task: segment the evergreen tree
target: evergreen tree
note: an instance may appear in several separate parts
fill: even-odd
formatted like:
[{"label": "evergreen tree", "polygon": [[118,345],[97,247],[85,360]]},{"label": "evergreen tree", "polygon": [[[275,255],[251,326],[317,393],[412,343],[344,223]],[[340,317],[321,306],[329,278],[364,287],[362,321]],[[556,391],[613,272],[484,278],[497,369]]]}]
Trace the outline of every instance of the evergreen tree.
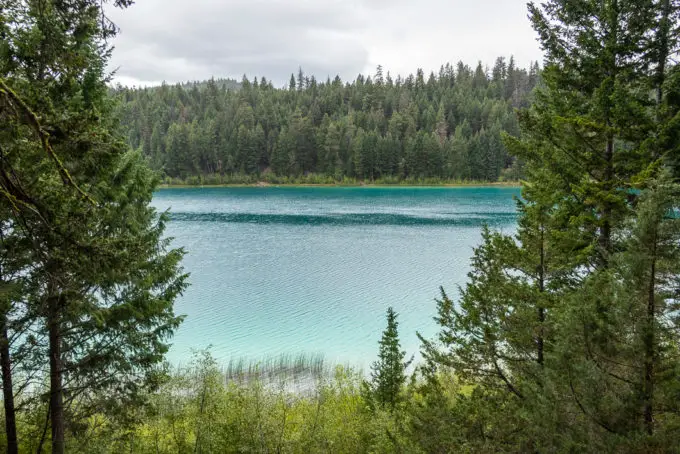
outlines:
[{"label": "evergreen tree", "polygon": [[[12,2],[0,13],[5,40],[0,58],[2,178],[3,196],[2,203],[3,224],[19,241],[11,253],[14,265],[26,261],[18,272],[24,283],[20,298],[10,296],[10,317],[14,313],[36,333],[27,344],[31,356],[42,359],[30,373],[37,375],[47,366],[44,395],[48,397],[52,453],[64,453],[67,441],[67,429],[93,414],[94,408],[105,409],[112,416],[137,400],[140,392],[153,386],[170,336],[181,320],[173,314],[172,302],[184,287],[185,278],[180,271],[181,250],[171,250],[164,236],[165,215],[159,216],[149,205],[157,180],[137,152],[131,152],[117,133],[104,72],[109,51],[105,41],[115,33],[115,27],[104,19],[99,1],[65,2],[47,1],[43,2]],[[117,0],[115,6],[127,6],[132,2]],[[15,311],[25,304],[26,310]]]},{"label": "evergreen tree", "polygon": [[190,145],[188,128],[186,124],[172,124],[168,130],[166,142],[166,148],[167,152],[165,169],[168,175],[181,178],[185,178],[192,173],[192,161],[189,152],[189,145]]},{"label": "evergreen tree", "polygon": [[[527,181],[519,207],[519,231],[515,238],[485,230],[482,245],[475,252],[470,279],[457,306],[445,293],[439,304],[440,342],[424,341],[424,355],[433,367],[429,379],[436,381],[436,374],[451,367],[457,376],[476,387],[467,416],[476,421],[478,413],[486,416],[484,434],[472,435],[479,447],[500,436],[509,451],[518,452],[674,452],[677,435],[677,412],[672,390],[678,390],[678,355],[670,353],[677,343],[671,280],[677,280],[677,185],[667,175],[665,156],[675,152],[675,142],[666,140],[675,130],[674,84],[658,84],[675,74],[665,51],[666,38],[677,47],[678,39],[663,22],[678,12],[674,2],[600,2],[585,0],[565,2],[556,0],[530,6],[531,16],[548,58],[532,108],[520,113],[521,138],[505,137],[506,146],[525,163]],[[502,155],[487,129],[473,122],[469,153],[478,160],[471,170],[473,178],[497,171]],[[522,86],[511,58],[505,95],[511,97]],[[490,119],[498,130],[499,115],[482,109],[471,118],[481,124]],[[500,410],[494,414],[485,413],[489,400]],[[658,67],[666,68],[662,78]]]},{"label": "evergreen tree", "polygon": [[678,331],[674,285],[680,275],[680,257],[678,253],[680,234],[677,210],[680,205],[678,197],[680,187],[664,174],[658,179],[648,180],[640,194],[633,214],[625,223],[626,239],[612,256],[608,267],[593,272],[569,299],[570,303],[559,316],[563,326],[557,344],[561,369],[571,377],[569,388],[580,408],[587,417],[583,427],[565,426],[572,431],[600,430],[599,437],[590,436],[588,442],[623,452],[668,451],[675,448],[678,432],[678,410],[676,394],[679,385],[677,372],[680,368],[676,347]]},{"label": "evergreen tree", "polygon": [[[262,172],[272,165],[273,155],[284,130],[291,131],[295,139],[292,162],[287,158],[286,171],[279,165],[275,173],[278,177],[322,173],[341,181],[344,177],[373,179],[388,178],[443,178],[451,174],[445,154],[445,142],[453,136],[457,127],[467,122],[472,128],[471,134],[459,138],[462,147],[475,153],[459,154],[460,167],[477,169],[475,178],[496,181],[501,171],[513,165],[500,139],[501,132],[518,135],[511,104],[501,91],[488,91],[485,87],[491,82],[482,67],[475,75],[466,65],[459,66],[459,84],[453,66],[447,65],[437,76],[433,73],[426,78],[422,69],[405,83],[391,81],[378,71],[374,78],[361,76],[344,85],[338,76],[323,83],[301,73],[292,76],[288,89],[277,90],[260,81],[256,84],[245,78],[239,83],[231,81],[212,81],[156,87],[139,90],[122,88],[116,91],[121,101],[119,115],[131,147],[141,147],[155,169],[163,171],[166,177],[184,179],[218,173],[222,175],[234,173],[260,177]],[[366,159],[366,168],[357,174],[353,155],[347,151],[354,133],[347,137],[349,126],[362,129],[370,138],[361,153]],[[517,87],[512,94],[522,102],[533,88],[527,71],[512,67]],[[339,158],[327,152],[326,140],[330,122],[342,124]],[[413,162],[405,163],[404,150],[422,141],[429,142],[421,151],[426,162],[419,167]],[[484,146],[469,146],[472,141],[490,143],[501,149],[488,154]],[[431,133],[437,133],[438,151],[429,144]],[[507,75],[501,73],[494,86],[505,85]],[[457,178],[471,178],[470,171],[464,171]],[[258,126],[262,128],[265,144],[263,149]],[[486,137],[479,137],[483,128]]]},{"label": "evergreen tree", "polygon": [[295,149],[296,143],[294,135],[288,129],[284,129],[281,133],[272,153],[271,166],[272,169],[275,174],[283,176],[295,173],[296,164],[295,163]]},{"label": "evergreen tree", "polygon": [[342,138],[339,126],[333,121],[329,126],[324,141],[324,155],[322,160],[326,165],[324,170],[327,175],[335,176],[337,172],[342,170],[342,164],[340,156],[340,151]]},{"label": "evergreen tree", "polygon": [[368,390],[369,399],[381,408],[394,410],[401,398],[406,379],[405,371],[411,361],[405,362],[405,352],[401,350],[399,338],[397,316],[392,307],[388,307],[386,315],[387,326],[379,342],[378,360],[371,367],[371,382],[364,385]]},{"label": "evergreen tree", "polygon": [[[641,56],[647,33],[656,26],[649,2],[610,2],[600,8],[590,1],[580,0],[566,5],[550,1],[543,9],[532,4],[530,11],[533,23],[545,48],[548,63],[543,74],[545,89],[539,93],[531,111],[521,117],[527,152],[536,154],[526,159],[540,159],[553,165],[554,178],[563,179],[565,197],[575,197],[588,203],[572,205],[580,212],[572,214],[582,219],[579,228],[594,230],[593,242],[587,246],[595,249],[600,266],[606,266],[608,256],[614,249],[613,228],[627,212],[625,183],[650,162],[651,156],[639,153],[639,146],[649,131],[652,110],[648,108],[651,100],[641,88],[647,78],[645,58],[635,58]],[[594,22],[601,24],[601,30],[592,29],[588,24]],[[601,34],[608,38],[601,41]]]},{"label": "evergreen tree", "polygon": [[353,169],[353,174],[359,178],[364,178],[366,174],[366,170],[364,154],[365,147],[364,146],[364,141],[366,136],[365,131],[360,127],[352,141],[351,149]]},{"label": "evergreen tree", "polygon": [[[480,397],[521,412],[519,418],[507,418],[501,415],[489,422],[489,429],[497,432],[516,431],[515,450],[521,452],[531,449],[554,449],[556,441],[549,436],[563,421],[543,407],[556,405],[541,391],[546,381],[546,366],[551,366],[550,360],[553,343],[553,309],[561,294],[558,287],[565,265],[558,260],[553,250],[557,241],[551,223],[551,207],[556,200],[530,187],[524,187],[523,198],[532,202],[517,201],[520,216],[518,233],[514,237],[495,232],[485,227],[482,233],[482,244],[475,250],[468,282],[462,291],[460,302],[456,305],[442,289],[442,297],[438,302],[438,322],[441,327],[436,343],[423,339],[423,355],[429,363],[449,368],[466,382],[481,385]],[[530,419],[522,421],[528,414]]]}]

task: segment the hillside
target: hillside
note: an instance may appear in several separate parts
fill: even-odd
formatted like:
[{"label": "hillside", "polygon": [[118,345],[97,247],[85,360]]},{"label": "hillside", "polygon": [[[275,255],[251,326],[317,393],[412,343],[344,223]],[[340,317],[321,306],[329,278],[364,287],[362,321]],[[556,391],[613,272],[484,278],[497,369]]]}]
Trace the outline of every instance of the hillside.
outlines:
[{"label": "hillside", "polygon": [[364,181],[418,179],[496,181],[516,170],[501,141],[501,132],[517,135],[518,128],[513,109],[528,105],[528,96],[538,81],[539,65],[533,64],[529,70],[518,68],[513,59],[498,58],[490,72],[479,64],[474,70],[462,63],[443,65],[438,74],[425,75],[419,68],[414,76],[393,78],[379,66],[373,76],[359,76],[349,84],[337,78],[321,82],[301,71],[291,77],[288,88],[277,89],[266,78],[250,80],[244,77],[238,90],[232,81],[210,80],[206,82],[141,89],[118,88],[117,93],[121,101],[118,114],[130,145],[141,149],[153,167],[168,177],[183,180],[193,177],[273,174],[290,177],[317,173],[337,180],[348,178]]}]

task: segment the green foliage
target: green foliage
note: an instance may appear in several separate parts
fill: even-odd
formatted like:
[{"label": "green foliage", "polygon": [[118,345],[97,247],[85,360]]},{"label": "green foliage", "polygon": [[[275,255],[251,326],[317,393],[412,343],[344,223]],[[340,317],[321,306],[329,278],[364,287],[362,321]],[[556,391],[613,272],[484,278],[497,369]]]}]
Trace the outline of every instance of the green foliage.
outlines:
[{"label": "green foliage", "polygon": [[[426,77],[423,71],[395,81],[379,67],[374,77],[319,83],[299,70],[284,91],[263,79],[232,84],[221,81],[138,90],[117,87],[117,113],[135,153],[120,139],[103,72],[108,54],[105,41],[116,29],[101,19],[101,2],[77,2],[10,2],[0,12],[0,189],[0,358],[8,451],[43,452],[152,452],[416,452],[677,452],[680,435],[680,373],[678,299],[680,269],[679,72],[672,58],[680,47],[680,3],[672,0],[549,0],[528,9],[546,55],[545,71],[517,69],[514,60],[497,59],[490,76],[479,63],[474,71],[461,63]],[[400,349],[397,316],[390,307],[370,381],[347,366],[328,371],[318,358],[288,357],[247,365],[237,362],[222,371],[208,352],[199,352],[188,368],[170,369],[161,365],[169,337],[180,322],[171,305],[186,283],[179,264],[183,254],[163,238],[166,218],[148,207],[157,181],[145,161],[165,174],[167,184],[411,183],[525,178],[517,231],[510,235],[485,228],[458,302],[442,290],[435,318],[441,329],[435,339],[422,339],[422,362],[407,384],[405,353]],[[510,109],[524,107],[516,121]]]},{"label": "green foliage", "polygon": [[[278,185],[326,185],[349,186],[360,186],[367,185],[364,181],[345,176],[340,179],[326,174],[309,173],[295,177],[279,176],[273,173],[267,173],[259,176],[239,173],[238,174],[193,176],[185,179],[165,177],[161,183],[166,186],[237,186],[244,185],[255,186]],[[371,185],[420,186],[448,185],[453,186],[474,186],[489,185],[489,183],[482,180],[452,180],[434,177],[401,179],[394,177],[381,177],[368,184]],[[519,185],[519,180],[510,179],[500,184]]]},{"label": "green foliage", "polygon": [[[458,378],[475,387],[472,395],[438,416],[468,429],[484,421],[478,433],[466,433],[461,442],[474,452],[676,452],[679,426],[677,406],[678,374],[677,280],[680,275],[677,221],[680,187],[674,179],[676,144],[665,139],[677,132],[674,75],[670,50],[679,47],[676,25],[680,4],[668,1],[605,2],[582,0],[565,2],[556,0],[530,6],[531,18],[546,52],[547,62],[531,108],[520,112],[521,137],[504,136],[508,149],[522,160],[526,177],[519,207],[519,229],[515,237],[484,230],[482,244],[475,252],[469,279],[457,304],[444,293],[438,308],[439,337],[424,341],[424,354],[431,383],[427,396],[437,402],[438,371],[452,368]],[[442,438],[449,448],[456,442]]]},{"label": "green foliage", "polygon": [[173,370],[168,379],[157,392],[148,396],[148,404],[138,416],[137,422],[121,428],[120,421],[105,414],[94,414],[81,438],[74,437],[70,446],[73,451],[88,453],[108,453],[121,452],[152,453],[197,452],[207,453],[258,452],[289,452],[293,453],[320,452],[359,453],[372,451],[372,432],[385,433],[381,428],[393,424],[388,416],[379,421],[372,421],[364,411],[364,405],[360,392],[361,376],[349,368],[339,367],[334,369],[310,370],[309,379],[301,382],[288,376],[264,373],[271,378],[265,381],[259,378],[229,380],[208,353],[201,351],[187,368]]},{"label": "green foliage", "polygon": [[152,166],[169,178],[205,177],[211,175],[244,175],[256,182],[273,173],[278,178],[300,178],[310,174],[326,175],[335,182],[350,178],[361,181],[424,179],[497,182],[502,171],[513,163],[500,139],[501,132],[517,135],[518,128],[513,108],[527,105],[529,94],[538,81],[535,65],[529,71],[506,65],[504,59],[499,59],[493,72],[498,75],[491,80],[480,65],[476,71],[461,63],[454,69],[449,63],[425,81],[423,72],[394,80],[380,69],[374,77],[360,76],[350,84],[344,84],[338,79],[320,83],[302,73],[291,76],[291,89],[277,89],[264,79],[257,83],[244,79],[238,88],[212,80],[204,83],[136,89],[118,87],[114,92],[121,101],[118,114],[132,148],[140,147]]},{"label": "green foliage", "polygon": [[[0,240],[5,248],[11,245],[0,278],[21,285],[21,292],[10,297],[8,310],[2,313],[2,355],[2,367],[5,413],[10,416],[29,404],[11,407],[12,392],[30,388],[30,399],[49,402],[49,406],[30,405],[44,413],[18,416],[40,422],[27,437],[57,453],[64,452],[66,430],[77,433],[94,410],[125,414],[128,407],[157,384],[158,368],[168,348],[168,340],[181,321],[173,312],[173,302],[186,286],[180,263],[184,251],[173,249],[164,234],[166,215],[158,213],[149,205],[158,181],[139,153],[131,151],[118,134],[105,72],[109,51],[106,41],[115,34],[115,27],[103,18],[103,1],[74,1],[8,2],[0,12],[4,46],[0,58],[0,80],[3,88],[0,108],[0,181],[9,196],[0,200]],[[119,0],[113,3],[125,7],[131,2]],[[8,450],[15,450],[8,439]],[[51,443],[46,440],[51,428]]]},{"label": "green foliage", "polygon": [[363,384],[365,397],[372,409],[376,407],[393,411],[402,399],[402,391],[407,378],[405,372],[411,361],[405,362],[406,352],[402,351],[399,340],[397,316],[392,307],[388,307],[386,315],[387,326],[379,342],[378,360],[371,367],[371,381]]}]

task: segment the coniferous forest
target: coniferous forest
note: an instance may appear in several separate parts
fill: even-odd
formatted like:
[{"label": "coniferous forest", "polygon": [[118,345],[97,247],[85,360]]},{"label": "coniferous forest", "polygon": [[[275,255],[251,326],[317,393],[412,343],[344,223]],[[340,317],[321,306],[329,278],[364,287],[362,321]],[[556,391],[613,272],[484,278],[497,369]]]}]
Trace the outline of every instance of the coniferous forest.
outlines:
[{"label": "coniferous forest", "polygon": [[[527,5],[529,17],[546,57],[541,69],[520,70],[500,58],[492,70],[445,66],[439,75],[392,80],[387,74],[361,77],[351,84],[294,76],[287,89],[276,89],[262,79],[226,89],[217,81],[185,86],[111,90],[105,68],[116,27],[106,20],[100,0],[1,1],[0,6],[0,370],[2,377],[2,450],[9,453],[220,453],[224,452],[283,453],[680,453],[680,65],[680,0],[547,0]],[[166,215],[151,208],[153,193],[163,179],[213,178],[324,175],[333,180],[471,179],[493,181],[520,169],[523,177],[517,228],[510,233],[484,228],[465,284],[459,291],[443,287],[434,317],[439,331],[433,338],[422,336],[420,358],[402,350],[399,314],[389,308],[373,365],[366,373],[311,357],[284,357],[261,363],[217,364],[208,352],[199,352],[191,363],[173,367],[164,362],[173,334],[183,321],[172,306],[188,285],[180,250],[165,236]],[[114,0],[109,7],[132,8],[131,0]]]},{"label": "coniferous forest", "polygon": [[417,181],[474,181],[495,182],[502,178],[517,180],[520,170],[500,139],[503,132],[516,136],[519,131],[514,109],[527,106],[530,93],[539,80],[538,63],[527,69],[519,68],[511,58],[499,58],[491,69],[478,64],[474,70],[462,63],[442,66],[438,73],[425,74],[421,68],[413,75],[394,78],[379,66],[373,76],[359,76],[350,84],[338,79],[319,81],[300,70],[291,76],[288,88],[276,88],[265,78],[249,80],[245,76],[239,85],[229,79],[140,89],[118,88],[115,93],[120,99],[119,115],[130,145],[148,157],[151,167],[162,172],[169,182],[210,183],[271,181],[275,182],[304,181],[332,182],[353,181],[382,182]]}]

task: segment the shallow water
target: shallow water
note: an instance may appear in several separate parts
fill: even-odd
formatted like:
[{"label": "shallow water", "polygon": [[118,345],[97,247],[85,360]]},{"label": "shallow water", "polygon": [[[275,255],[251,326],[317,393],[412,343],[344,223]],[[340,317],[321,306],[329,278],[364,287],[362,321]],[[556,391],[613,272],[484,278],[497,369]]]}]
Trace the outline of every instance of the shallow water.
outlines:
[{"label": "shallow water", "polygon": [[436,333],[435,312],[440,285],[455,297],[457,286],[465,283],[473,247],[479,243],[481,226],[485,223],[508,232],[515,230],[516,218],[513,196],[519,195],[519,189],[498,187],[430,188],[393,187],[389,188],[350,188],[325,187],[269,188],[213,188],[163,189],[154,196],[154,206],[171,211],[168,235],[175,237],[175,244],[188,250],[183,265],[191,274],[190,287],[176,304],[176,313],[188,316],[174,338],[169,358],[173,362],[187,362],[192,350],[210,347],[214,356],[221,362],[240,357],[255,359],[283,354],[322,353],[329,362],[343,362],[365,368],[375,357],[387,307],[392,305],[399,314],[402,347],[410,354],[418,353],[417,331],[429,338]]}]

